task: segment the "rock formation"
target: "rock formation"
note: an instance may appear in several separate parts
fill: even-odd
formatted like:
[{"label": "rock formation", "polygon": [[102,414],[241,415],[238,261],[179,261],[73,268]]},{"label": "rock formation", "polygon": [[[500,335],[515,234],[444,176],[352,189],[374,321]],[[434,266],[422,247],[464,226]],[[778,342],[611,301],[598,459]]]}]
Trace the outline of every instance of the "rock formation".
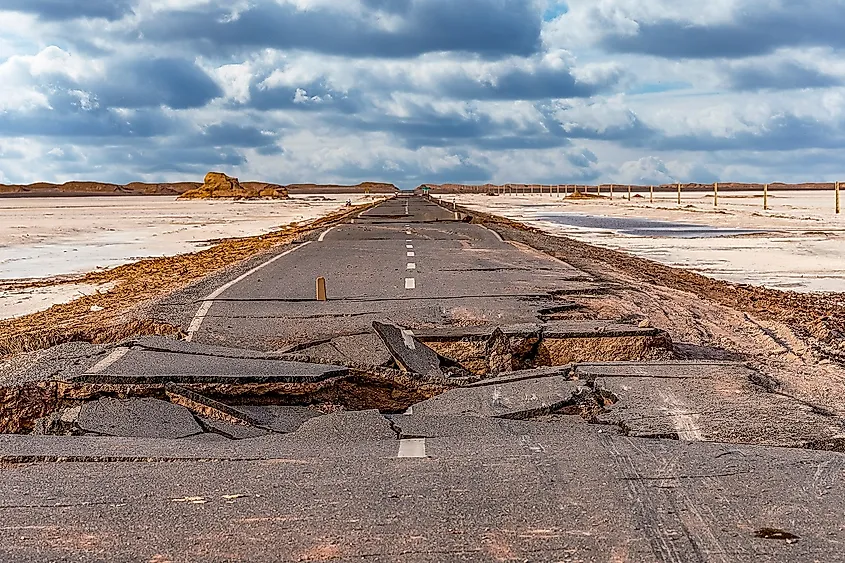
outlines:
[{"label": "rock formation", "polygon": [[205,176],[203,185],[196,189],[182,194],[178,199],[286,199],[288,195],[287,190],[281,185],[250,182],[242,184],[237,179],[218,172],[210,172]]}]

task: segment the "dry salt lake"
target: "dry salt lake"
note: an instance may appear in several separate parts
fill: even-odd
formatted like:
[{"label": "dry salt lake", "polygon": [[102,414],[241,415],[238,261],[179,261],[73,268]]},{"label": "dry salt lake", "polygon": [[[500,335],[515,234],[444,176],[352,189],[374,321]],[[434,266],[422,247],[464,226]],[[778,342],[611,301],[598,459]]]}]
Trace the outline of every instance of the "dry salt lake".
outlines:
[{"label": "dry salt lake", "polygon": [[[217,239],[261,235],[292,223],[311,220],[342,208],[349,198],[356,204],[370,201],[360,195],[333,194],[329,195],[310,194],[277,201],[221,201],[183,200],[162,196],[115,196],[20,198],[0,198],[0,319],[24,315],[98,291],[108,291],[109,287],[98,287],[72,282],[74,278],[95,270],[109,268],[145,258],[177,255],[207,248]],[[38,288],[21,288],[22,282],[57,278],[69,282]]]}]

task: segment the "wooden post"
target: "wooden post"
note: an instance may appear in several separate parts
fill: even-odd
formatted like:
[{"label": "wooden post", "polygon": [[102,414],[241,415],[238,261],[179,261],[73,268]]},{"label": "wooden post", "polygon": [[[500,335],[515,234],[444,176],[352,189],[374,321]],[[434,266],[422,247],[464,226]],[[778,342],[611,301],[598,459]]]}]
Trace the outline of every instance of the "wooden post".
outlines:
[{"label": "wooden post", "polygon": [[632,197],[631,192],[632,190],[631,185],[628,185],[627,191],[628,195],[627,198],[629,202],[631,201]]},{"label": "wooden post", "polygon": [[316,280],[316,301],[327,301],[326,285],[326,281],[324,277],[318,277]]},{"label": "wooden post", "polygon": [[718,207],[718,182],[717,182],[715,183],[714,184],[714,207]]},{"label": "wooden post", "polygon": [[768,210],[769,209],[768,202],[768,192],[769,184],[765,184],[764,187],[764,193],[763,198],[764,206],[764,210]]},{"label": "wooden post", "polygon": [[601,196],[601,186],[600,183],[597,187],[597,195]]},{"label": "wooden post", "polygon": [[613,197],[613,189],[614,185],[612,184],[610,184],[610,198],[612,201]]},{"label": "wooden post", "polygon": [[650,203],[653,203],[654,201],[654,185],[650,186]]},{"label": "wooden post", "polygon": [[835,210],[836,214],[841,214],[840,197],[840,182],[836,182],[835,187]]}]

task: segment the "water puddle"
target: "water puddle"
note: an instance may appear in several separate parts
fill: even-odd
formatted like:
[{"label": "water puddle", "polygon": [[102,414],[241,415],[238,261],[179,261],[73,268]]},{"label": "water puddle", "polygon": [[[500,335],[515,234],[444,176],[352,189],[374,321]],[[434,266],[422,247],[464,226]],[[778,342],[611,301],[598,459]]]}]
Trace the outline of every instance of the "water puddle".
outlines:
[{"label": "water puddle", "polygon": [[624,218],[565,213],[537,215],[538,220],[585,229],[592,229],[609,230],[628,235],[644,237],[675,238],[709,238],[748,235],[765,233],[766,231],[747,229],[724,228],[678,222],[652,220],[637,218]]}]

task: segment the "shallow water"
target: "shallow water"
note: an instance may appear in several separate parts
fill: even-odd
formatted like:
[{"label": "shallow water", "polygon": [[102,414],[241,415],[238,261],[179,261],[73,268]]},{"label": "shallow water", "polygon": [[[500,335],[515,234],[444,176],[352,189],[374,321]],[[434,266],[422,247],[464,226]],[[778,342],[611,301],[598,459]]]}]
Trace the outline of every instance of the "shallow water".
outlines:
[{"label": "shallow water", "polygon": [[637,218],[628,218],[566,213],[540,214],[535,216],[535,220],[546,221],[553,223],[588,229],[608,230],[633,236],[648,237],[689,238],[707,238],[759,234],[767,231],[717,227],[679,222],[662,221]]}]

